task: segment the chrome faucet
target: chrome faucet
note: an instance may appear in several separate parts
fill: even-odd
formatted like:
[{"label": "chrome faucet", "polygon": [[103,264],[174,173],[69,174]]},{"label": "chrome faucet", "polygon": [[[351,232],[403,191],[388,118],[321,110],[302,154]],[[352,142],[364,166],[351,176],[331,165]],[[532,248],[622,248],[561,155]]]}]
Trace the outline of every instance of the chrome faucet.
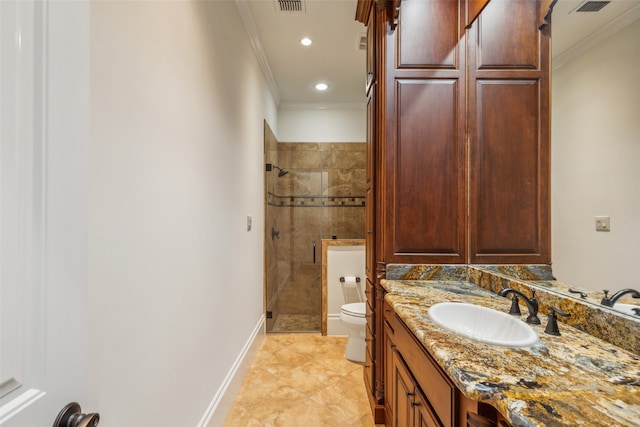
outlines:
[{"label": "chrome faucet", "polygon": [[532,295],[530,299],[526,295],[519,291],[511,288],[506,288],[499,292],[500,296],[504,297],[510,293],[516,294],[522,298],[525,302],[529,311],[529,315],[526,320],[526,323],[533,324],[541,324],[541,320],[537,317],[539,305],[537,300],[535,297],[535,290],[532,290]]},{"label": "chrome faucet", "polygon": [[608,295],[608,290],[603,290],[605,297],[602,299],[601,304],[609,307],[613,307],[617,300],[621,298],[623,295],[630,294],[634,298],[640,298],[640,292],[633,289],[628,288],[619,291],[609,298]]}]

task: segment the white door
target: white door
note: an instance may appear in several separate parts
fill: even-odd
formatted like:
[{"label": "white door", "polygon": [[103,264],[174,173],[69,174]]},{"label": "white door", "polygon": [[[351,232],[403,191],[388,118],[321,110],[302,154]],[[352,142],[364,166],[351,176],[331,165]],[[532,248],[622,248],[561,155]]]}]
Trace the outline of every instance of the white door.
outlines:
[{"label": "white door", "polygon": [[[89,344],[87,320],[87,221],[86,155],[88,136],[88,109],[83,103],[88,97],[88,52],[88,7],[87,2],[14,0],[1,0],[0,5],[0,173],[0,425],[7,427],[51,426],[59,410],[72,400],[86,405]],[[94,412],[83,405],[83,412]]]}]

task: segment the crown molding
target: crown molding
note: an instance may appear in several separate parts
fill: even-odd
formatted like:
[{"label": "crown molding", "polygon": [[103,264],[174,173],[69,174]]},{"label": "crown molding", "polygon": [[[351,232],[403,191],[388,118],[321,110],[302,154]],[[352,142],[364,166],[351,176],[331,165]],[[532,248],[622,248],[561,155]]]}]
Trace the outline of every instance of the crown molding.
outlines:
[{"label": "crown molding", "polygon": [[366,100],[362,102],[346,102],[342,103],[338,102],[331,103],[309,102],[306,103],[302,102],[287,102],[279,104],[279,110],[362,110],[366,110]]},{"label": "crown molding", "polygon": [[254,18],[249,5],[248,0],[235,0],[235,2],[242,20],[249,37],[260,66],[262,70],[268,86],[274,98],[276,106],[279,106],[281,100],[281,96],[260,41],[260,40]]},{"label": "crown molding", "polygon": [[620,31],[640,18],[640,3],[628,11],[593,33],[562,53],[552,59],[552,70],[554,71],[560,68],[594,46]]}]

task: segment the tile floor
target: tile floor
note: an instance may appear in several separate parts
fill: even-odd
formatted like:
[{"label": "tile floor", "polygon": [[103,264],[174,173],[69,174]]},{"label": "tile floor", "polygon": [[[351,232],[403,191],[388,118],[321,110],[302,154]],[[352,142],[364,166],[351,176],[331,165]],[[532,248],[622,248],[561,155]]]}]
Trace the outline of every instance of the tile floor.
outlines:
[{"label": "tile floor", "polygon": [[280,332],[278,333],[287,332],[321,332],[321,315],[279,314],[276,319],[271,332]]},{"label": "tile floor", "polygon": [[363,366],[344,359],[343,353],[347,338],[314,334],[267,334],[248,373],[245,378],[242,387],[225,423],[225,427],[279,426],[288,427],[374,427],[373,421],[363,382]]}]

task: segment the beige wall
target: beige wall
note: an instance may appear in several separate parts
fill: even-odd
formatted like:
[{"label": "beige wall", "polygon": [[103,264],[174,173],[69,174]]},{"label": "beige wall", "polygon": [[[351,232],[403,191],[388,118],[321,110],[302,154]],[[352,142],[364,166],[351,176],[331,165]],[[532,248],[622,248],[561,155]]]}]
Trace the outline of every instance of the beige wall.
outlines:
[{"label": "beige wall", "polygon": [[[640,288],[635,266],[640,258],[640,131],[640,44],[640,21],[637,21],[552,73],[552,249],[553,271],[557,278],[570,284],[599,290],[606,289],[615,290],[627,287]],[[611,216],[611,232],[595,232],[595,216]]]},{"label": "beige wall", "polygon": [[[263,136],[264,119],[275,124],[277,111],[234,1],[102,1],[90,2],[91,128],[89,170],[89,266],[90,400],[85,406],[102,414],[101,427],[169,427],[202,425],[224,388],[239,357],[263,322],[264,155]],[[254,217],[252,231],[247,230],[247,215]]]}]

